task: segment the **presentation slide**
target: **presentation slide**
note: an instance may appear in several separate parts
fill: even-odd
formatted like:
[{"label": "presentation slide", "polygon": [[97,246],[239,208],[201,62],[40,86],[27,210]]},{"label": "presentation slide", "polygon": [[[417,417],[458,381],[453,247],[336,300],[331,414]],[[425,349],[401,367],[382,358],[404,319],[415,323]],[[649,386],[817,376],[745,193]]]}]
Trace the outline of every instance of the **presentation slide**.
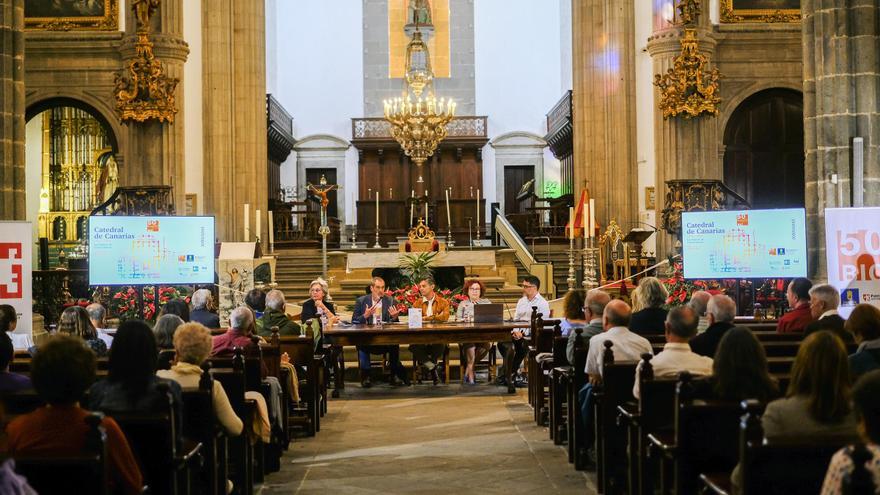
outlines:
[{"label": "presentation slide", "polygon": [[91,216],[89,222],[89,285],[201,284],[214,282],[214,217],[136,216]]},{"label": "presentation slide", "polygon": [[807,272],[807,251],[804,209],[778,209],[770,210],[715,211],[711,212],[682,212],[682,233],[684,277],[690,279],[805,277]]}]

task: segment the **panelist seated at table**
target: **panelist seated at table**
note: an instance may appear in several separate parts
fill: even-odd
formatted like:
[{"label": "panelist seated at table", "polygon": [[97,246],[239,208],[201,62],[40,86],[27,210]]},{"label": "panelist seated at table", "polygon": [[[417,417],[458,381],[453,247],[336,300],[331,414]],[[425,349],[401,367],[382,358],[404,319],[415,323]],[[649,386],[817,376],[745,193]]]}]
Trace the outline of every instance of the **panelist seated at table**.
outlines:
[{"label": "panelist seated at table", "polygon": [[[532,307],[537,307],[537,313],[548,319],[551,315],[548,301],[539,293],[540,287],[540,281],[537,277],[530,275],[523,278],[521,284],[523,296],[517,302],[514,320],[531,323]],[[529,336],[530,328],[528,324],[523,327],[511,331],[513,339],[514,350],[513,363],[505,363],[497,381],[498,385],[506,385],[507,369],[511,370],[511,375],[516,375],[523,360],[529,351],[522,338]],[[502,356],[507,356],[509,342],[498,342],[498,348]],[[516,386],[526,386],[526,381],[518,376]]]},{"label": "panelist seated at table", "polygon": [[[435,292],[435,282],[431,276],[425,276],[418,282],[419,291],[422,297],[421,308],[423,322],[447,322],[450,315],[450,303]],[[435,384],[440,380],[436,368],[436,362],[445,354],[446,344],[411,344],[409,348],[414,358],[430,375]]]},{"label": "panelist seated at table", "polygon": [[[387,322],[398,321],[399,311],[391,298],[385,294],[386,285],[384,280],[380,277],[373,277],[369,288],[370,293],[360,297],[356,300],[355,307],[352,318],[352,324],[377,324],[381,322]],[[357,346],[359,366],[361,377],[361,383],[364,388],[372,387],[370,376],[371,361],[370,354],[388,354],[392,373],[391,382],[393,386],[409,382],[405,370],[399,358],[399,345],[386,345],[384,346]]]},{"label": "panelist seated at table", "polygon": [[[485,292],[485,288],[481,281],[477,279],[472,279],[465,282],[464,286],[466,290],[467,299],[460,302],[456,315],[457,321],[470,322],[474,322],[474,307],[478,304],[491,304],[490,300],[483,297]],[[491,344],[487,342],[481,343],[462,343],[461,348],[466,357],[466,367],[464,375],[462,378],[463,383],[467,385],[475,385],[475,372],[474,368],[475,364],[483,359],[491,351]]]}]

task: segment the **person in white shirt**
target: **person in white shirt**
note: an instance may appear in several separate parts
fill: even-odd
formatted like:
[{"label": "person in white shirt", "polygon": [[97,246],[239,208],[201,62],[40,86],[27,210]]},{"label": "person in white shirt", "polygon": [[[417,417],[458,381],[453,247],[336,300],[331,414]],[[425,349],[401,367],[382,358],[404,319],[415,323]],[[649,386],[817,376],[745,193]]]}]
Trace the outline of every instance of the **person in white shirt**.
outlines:
[{"label": "person in white shirt", "polygon": [[[533,307],[537,307],[537,312],[545,318],[550,318],[549,302],[539,293],[540,287],[540,281],[537,277],[530,275],[523,278],[521,284],[523,295],[517,302],[514,320],[527,322],[530,324]],[[511,332],[514,343],[514,357],[511,363],[505,362],[498,374],[497,385],[507,385],[507,366],[510,365],[515,375],[528,351],[522,339],[530,333],[530,326],[520,327]],[[498,342],[498,348],[501,355],[506,357],[510,342]],[[516,386],[524,386],[528,384],[523,380],[518,380]]]},{"label": "person in white shirt", "polygon": [[616,361],[635,361],[640,359],[642,353],[652,353],[652,346],[647,339],[630,331],[627,327],[631,317],[632,311],[629,305],[620,300],[613,300],[606,305],[603,314],[603,332],[590,338],[585,370],[589,376],[589,380],[593,385],[601,383],[604,351],[604,341],[610,341],[614,344],[611,349]]},{"label": "person in white shirt", "polygon": [[100,339],[104,341],[108,349],[112,347],[113,335],[106,327],[106,310],[100,303],[92,303],[86,307],[86,311],[92,324],[95,328]]},{"label": "person in white shirt", "polygon": [[594,435],[594,429],[592,425],[592,389],[602,382],[602,369],[604,357],[604,341],[610,341],[614,344],[611,349],[616,361],[634,361],[639,359],[642,353],[652,353],[652,347],[648,340],[628,329],[632,313],[631,307],[622,300],[612,300],[605,305],[602,317],[603,332],[590,338],[585,370],[589,377],[588,381],[579,391],[578,402],[585,427],[585,443],[589,449],[593,449]]},{"label": "person in white shirt", "polygon": [[[695,336],[699,319],[696,313],[691,307],[682,306],[670,310],[667,316],[665,324],[665,333],[666,343],[663,351],[657,354],[651,361],[655,378],[661,378],[676,377],[681,371],[687,371],[696,376],[711,376],[713,366],[713,359],[692,352],[688,341]],[[637,365],[633,394],[636,399],[640,398],[639,381],[644,361]]]}]

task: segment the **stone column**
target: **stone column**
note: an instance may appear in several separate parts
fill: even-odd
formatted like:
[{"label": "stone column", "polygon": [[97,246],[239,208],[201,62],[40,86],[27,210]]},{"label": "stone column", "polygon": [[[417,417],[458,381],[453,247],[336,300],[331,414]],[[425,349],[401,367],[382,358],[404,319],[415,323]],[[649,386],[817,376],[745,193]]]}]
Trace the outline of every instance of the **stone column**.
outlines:
[{"label": "stone column", "polygon": [[[723,164],[718,151],[718,118],[708,114],[690,118],[680,116],[664,119],[659,107],[659,93],[655,87],[653,112],[655,144],[655,188],[659,214],[663,207],[666,190],[665,181],[675,179],[723,179]],[[653,74],[665,74],[681,51],[680,39],[683,35],[683,29],[667,24],[654,32],[646,46],[653,60]],[[708,12],[708,6],[704,5],[702,14],[691,28],[695,29],[699,40],[699,51],[709,58],[710,65],[714,66],[714,58],[716,42],[711,36]],[[656,233],[657,247],[657,260],[674,253],[674,237],[661,230]],[[723,78],[720,83],[723,89]]]},{"label": "stone column", "polygon": [[612,219],[617,221],[625,232],[634,227],[638,217],[637,174],[638,170],[636,154],[634,0],[579,0],[572,3],[573,89],[574,192],[577,198],[583,187],[587,186],[596,202],[596,220],[604,228]]},{"label": "stone column", "polygon": [[0,164],[0,220],[24,220],[26,215],[25,168],[25,99],[24,76],[24,0],[0,0],[0,96]]},{"label": "stone column", "polygon": [[[265,20],[264,1],[218,0],[202,0],[203,23],[204,169],[205,211],[217,218],[217,236],[222,241],[243,241],[243,204],[249,204],[252,218],[257,208],[265,215],[268,201],[268,189],[265,42]],[[262,221],[264,236],[267,231],[265,216]],[[249,223],[253,229],[254,219]]]},{"label": "stone column", "polygon": [[[183,39],[182,0],[163,0],[153,17],[150,39],[154,44],[153,51],[156,58],[163,63],[166,76],[180,80],[177,86],[175,100],[178,111],[172,124],[151,120],[144,122],[128,122],[126,126],[129,140],[129,148],[125,164],[120,170],[120,185],[172,185],[176,214],[184,214],[185,194],[184,116],[183,67],[189,53],[189,47]],[[126,10],[126,35],[120,49],[124,66],[135,56],[136,20],[131,9]]]},{"label": "stone column", "polygon": [[[844,3],[834,0],[802,0],[802,31],[803,39],[806,203],[808,226],[810,272],[817,280],[826,277],[824,208],[852,206],[852,137],[864,137],[864,206],[880,206],[880,114],[878,110],[880,48],[880,29],[876,23],[880,10],[876,0],[854,0]],[[832,183],[832,174],[838,175],[837,185]]]}]

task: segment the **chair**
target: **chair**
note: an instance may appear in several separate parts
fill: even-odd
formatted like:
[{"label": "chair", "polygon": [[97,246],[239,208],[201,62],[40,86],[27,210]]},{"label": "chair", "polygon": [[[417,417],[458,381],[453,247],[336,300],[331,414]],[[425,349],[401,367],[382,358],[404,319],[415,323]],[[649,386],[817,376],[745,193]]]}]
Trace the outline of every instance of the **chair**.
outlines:
[{"label": "chair", "polygon": [[320,429],[321,411],[326,400],[326,389],[320,372],[323,365],[323,356],[315,354],[313,340],[308,338],[284,336],[279,338],[278,344],[282,353],[286,352],[289,356],[292,363],[305,372],[300,378],[300,396],[306,407],[305,411],[294,408],[293,415],[289,420],[289,426],[302,427],[308,436],[314,436]]},{"label": "chair", "polygon": [[[244,360],[243,351],[236,347],[234,356],[231,361],[231,368],[225,369],[218,369],[212,361],[212,377],[221,383],[234,411],[247,426],[252,425],[256,411],[256,405],[254,401],[245,399],[246,389],[244,371]],[[230,467],[230,478],[241,495],[253,495],[254,471],[253,448],[248,435],[244,434],[238,437],[228,438],[228,443]]]},{"label": "chair", "polygon": [[106,433],[101,425],[103,414],[91,413],[86,418],[89,427],[82,454],[77,456],[26,456],[20,455],[15,457],[15,471],[27,478],[29,485],[42,495],[59,495],[73,493],[104,495],[108,493],[109,481],[106,466]]},{"label": "chair", "polygon": [[[440,378],[444,384],[449,384],[450,379],[449,350],[449,346],[446,345],[442,356],[436,364],[436,368],[442,376]],[[419,383],[420,385],[425,377],[420,361],[419,363],[413,355],[412,366],[413,381]]]}]

